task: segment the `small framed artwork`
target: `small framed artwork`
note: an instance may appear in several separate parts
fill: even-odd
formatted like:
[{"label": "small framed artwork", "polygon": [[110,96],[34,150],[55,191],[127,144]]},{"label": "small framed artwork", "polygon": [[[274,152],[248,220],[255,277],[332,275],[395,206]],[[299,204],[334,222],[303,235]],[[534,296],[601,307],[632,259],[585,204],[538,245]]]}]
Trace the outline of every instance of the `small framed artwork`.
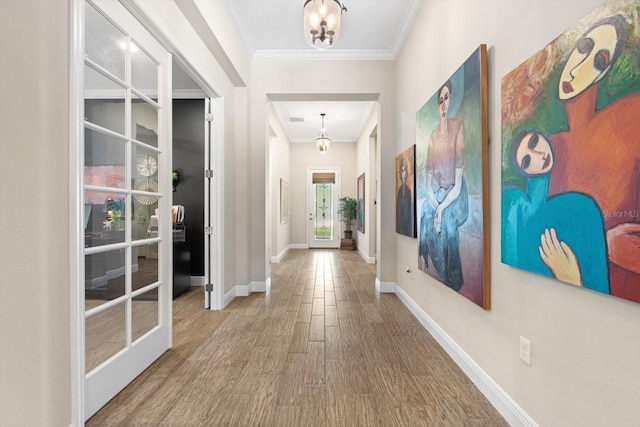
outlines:
[{"label": "small framed artwork", "polygon": [[396,157],[396,233],[416,238],[415,213],[415,145],[413,145]]},{"label": "small framed artwork", "polygon": [[365,175],[364,173],[358,177],[357,184],[357,201],[358,205],[357,218],[357,227],[359,232],[365,233],[365,214],[364,210],[365,204]]},{"label": "small framed artwork", "polygon": [[289,190],[289,186],[288,182],[281,178],[280,183],[280,223],[285,224],[289,222],[289,215],[290,207],[289,205],[290,201]]}]

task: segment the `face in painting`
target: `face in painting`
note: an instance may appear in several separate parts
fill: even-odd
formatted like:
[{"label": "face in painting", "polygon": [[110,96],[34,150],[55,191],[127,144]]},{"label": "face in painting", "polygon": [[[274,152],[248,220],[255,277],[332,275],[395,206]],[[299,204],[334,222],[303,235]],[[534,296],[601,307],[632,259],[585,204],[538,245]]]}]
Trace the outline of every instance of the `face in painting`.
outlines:
[{"label": "face in painting", "polygon": [[401,174],[401,180],[404,184],[406,182],[407,176],[407,165],[405,160],[403,158],[401,165],[400,176]]},{"label": "face in painting", "polygon": [[580,38],[566,63],[562,72],[559,84],[559,97],[563,100],[571,99],[581,93],[590,86],[601,79],[610,68],[615,56],[618,39],[618,34],[614,25],[607,23],[595,27]]},{"label": "face in painting", "polygon": [[438,112],[441,120],[446,120],[448,111],[450,104],[450,100],[451,96],[449,86],[445,86],[439,91],[438,104]]},{"label": "face in painting", "polygon": [[518,144],[515,153],[515,159],[517,167],[525,174],[534,176],[548,173],[553,166],[553,153],[549,141],[543,135],[533,132],[531,132],[524,135]]}]

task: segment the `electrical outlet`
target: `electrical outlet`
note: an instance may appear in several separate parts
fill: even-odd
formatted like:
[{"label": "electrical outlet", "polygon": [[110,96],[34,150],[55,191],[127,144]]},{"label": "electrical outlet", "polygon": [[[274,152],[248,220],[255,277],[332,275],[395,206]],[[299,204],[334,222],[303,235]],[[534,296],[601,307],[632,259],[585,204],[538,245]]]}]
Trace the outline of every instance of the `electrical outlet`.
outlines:
[{"label": "electrical outlet", "polygon": [[521,336],[520,335],[519,355],[521,360],[530,366],[531,364],[531,345],[530,341],[525,338]]}]

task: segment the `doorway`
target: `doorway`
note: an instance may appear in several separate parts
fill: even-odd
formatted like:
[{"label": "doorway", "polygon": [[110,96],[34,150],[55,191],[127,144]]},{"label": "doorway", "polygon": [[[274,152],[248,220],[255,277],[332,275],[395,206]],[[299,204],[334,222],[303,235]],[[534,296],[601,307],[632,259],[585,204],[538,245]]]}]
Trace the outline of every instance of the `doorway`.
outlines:
[{"label": "doorway", "polygon": [[338,209],[340,182],[340,170],[336,168],[329,168],[325,169],[308,169],[307,189],[308,211],[308,248],[338,248],[340,243],[340,236],[339,219],[337,211]]}]

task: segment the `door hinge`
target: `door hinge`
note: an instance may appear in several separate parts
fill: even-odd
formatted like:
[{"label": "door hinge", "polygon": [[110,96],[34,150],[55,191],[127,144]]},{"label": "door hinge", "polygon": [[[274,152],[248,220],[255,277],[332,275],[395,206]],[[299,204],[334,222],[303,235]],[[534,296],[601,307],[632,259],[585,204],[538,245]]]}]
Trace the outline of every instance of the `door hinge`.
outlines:
[{"label": "door hinge", "polygon": [[212,122],[214,118],[213,114],[211,113],[206,113],[205,116],[205,120],[208,122]]},{"label": "door hinge", "polygon": [[213,290],[213,284],[208,283],[210,284],[205,284],[205,291],[208,292],[213,292],[214,288]]},{"label": "door hinge", "polygon": [[212,235],[213,233],[213,227],[211,226],[205,226],[205,234],[208,235]]},{"label": "door hinge", "polygon": [[209,170],[205,170],[205,178],[209,179],[213,178],[213,170],[211,169],[207,169]]}]

